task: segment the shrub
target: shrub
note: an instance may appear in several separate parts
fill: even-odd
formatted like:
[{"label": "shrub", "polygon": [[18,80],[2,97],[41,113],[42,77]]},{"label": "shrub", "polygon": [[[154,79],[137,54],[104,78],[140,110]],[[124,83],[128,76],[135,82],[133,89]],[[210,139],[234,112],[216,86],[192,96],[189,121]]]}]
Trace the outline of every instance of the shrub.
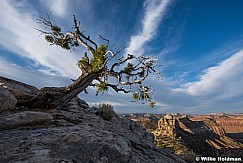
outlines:
[{"label": "shrub", "polygon": [[109,104],[101,103],[103,104],[99,104],[98,111],[97,110],[97,115],[98,115],[105,120],[110,120],[113,116],[117,115],[116,114],[113,109],[113,106]]}]

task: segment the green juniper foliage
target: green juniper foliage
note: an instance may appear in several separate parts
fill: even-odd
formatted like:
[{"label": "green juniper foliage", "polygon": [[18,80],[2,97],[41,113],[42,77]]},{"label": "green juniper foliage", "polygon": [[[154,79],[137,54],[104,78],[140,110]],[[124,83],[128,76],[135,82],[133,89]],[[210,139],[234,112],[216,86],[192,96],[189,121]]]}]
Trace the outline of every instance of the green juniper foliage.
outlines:
[{"label": "green juniper foliage", "polygon": [[61,30],[61,28],[57,26],[52,26],[51,29],[52,30],[54,35],[58,36],[60,34]]},{"label": "green juniper foliage", "polygon": [[148,102],[150,107],[153,108],[155,107],[156,102],[151,98],[152,96],[152,92],[150,88],[145,86],[140,85],[138,88],[139,91],[138,92],[134,92],[132,95],[132,97],[135,101],[139,101],[143,104],[146,104],[144,103]]},{"label": "green juniper foliage", "polygon": [[107,83],[101,81],[100,83],[96,84],[96,86],[98,89],[97,90],[97,94],[102,92],[103,93],[106,91],[108,91]]},{"label": "green juniper foliage", "polygon": [[134,65],[132,63],[128,63],[126,67],[124,68],[124,72],[126,75],[126,79],[129,80],[131,76],[131,74],[134,70]]},{"label": "green juniper foliage", "polygon": [[109,104],[103,103],[99,105],[98,109],[97,114],[105,120],[112,120],[110,119],[116,115],[116,114],[113,109],[113,106]]},{"label": "green juniper foliage", "polygon": [[94,56],[95,57],[91,58],[91,64],[90,62],[91,67],[88,72],[98,72],[100,68],[104,66],[105,65],[103,65],[106,59],[105,54],[108,47],[109,46],[103,45],[102,45],[94,52]]},{"label": "green juniper foliage", "polygon": [[[155,107],[155,102],[153,99],[153,92],[151,87],[143,85],[143,81],[151,74],[160,74],[155,70],[158,60],[143,55],[139,56],[131,54],[121,54],[124,48],[117,51],[117,48],[113,49],[109,49],[109,40],[105,39],[100,36],[102,40],[107,42],[107,44],[102,44],[99,46],[88,36],[84,36],[84,31],[81,32],[80,29],[79,24],[73,15],[74,25],[71,31],[64,33],[60,26],[52,24],[49,15],[47,19],[40,17],[37,21],[45,26],[45,31],[36,29],[45,35],[45,40],[51,44],[49,45],[56,45],[61,47],[67,50],[72,50],[80,45],[86,49],[86,51],[81,58],[77,63],[77,65],[81,71],[81,75],[74,82],[74,83],[66,87],[69,90],[75,90],[74,88],[82,86],[83,83],[85,83],[85,88],[79,90],[81,91],[79,92],[86,91],[86,87],[91,86],[97,88],[97,93],[108,91],[108,88],[112,88],[114,91],[119,92],[127,93],[132,92],[132,96],[135,101],[139,101],[143,104],[148,103],[151,108]],[[86,82],[87,80],[88,84]]]},{"label": "green juniper foliage", "polygon": [[139,94],[135,92],[132,94],[133,99],[135,100],[139,100]]}]

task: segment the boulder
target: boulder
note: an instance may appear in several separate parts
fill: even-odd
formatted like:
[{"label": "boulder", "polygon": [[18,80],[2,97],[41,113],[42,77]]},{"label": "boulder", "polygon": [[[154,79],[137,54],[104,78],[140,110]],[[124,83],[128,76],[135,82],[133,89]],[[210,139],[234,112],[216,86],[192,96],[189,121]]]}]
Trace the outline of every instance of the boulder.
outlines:
[{"label": "boulder", "polygon": [[33,98],[37,95],[38,95],[39,91],[36,87],[20,82],[10,79],[0,76],[0,87],[2,87],[8,90],[9,91],[17,98],[18,104],[20,104],[24,103],[29,100]]},{"label": "boulder", "polygon": [[90,107],[89,106],[85,101],[80,99],[81,98],[75,97],[74,98],[65,104],[64,108],[75,108],[79,109],[79,107],[82,111],[82,109],[86,109]]},{"label": "boulder", "polygon": [[0,130],[4,130],[17,128],[22,127],[29,127],[35,125],[39,125],[46,124],[50,123],[53,119],[52,115],[48,114],[48,113],[32,111],[24,111],[22,112],[15,113],[8,115],[1,115],[0,118]]},{"label": "boulder", "polygon": [[18,107],[15,109],[0,115],[0,162],[37,162],[72,163],[85,162],[109,163],[114,162],[127,163],[155,163],[166,162],[170,163],[179,162],[185,162],[170,152],[155,146],[152,135],[146,133],[144,129],[134,122],[123,120],[116,116],[110,121],[103,120],[88,108],[88,104],[84,101],[76,97],[61,108],[50,110],[42,110],[39,108],[32,108],[29,112],[27,107],[20,104],[31,99],[37,95],[39,91],[35,87],[6,78],[0,77],[1,89],[5,91],[5,95],[0,96],[3,100],[5,97],[10,98],[4,101],[11,102],[10,97],[15,98],[15,102],[11,105],[7,106],[2,110],[12,109],[18,100]]},{"label": "boulder", "polygon": [[17,103],[17,100],[13,94],[6,89],[2,87],[0,87],[0,113],[5,111],[14,109]]},{"label": "boulder", "polygon": [[0,138],[0,162],[62,162],[94,162],[101,163],[124,162],[135,163],[139,162],[144,163],[153,163],[166,162],[170,163],[179,162],[177,163],[184,162],[181,159],[167,151],[157,147],[150,141],[131,131],[107,121],[103,120],[94,114],[88,114],[84,116],[83,122],[74,126],[58,127],[52,127],[29,129],[2,131]]},{"label": "boulder", "polygon": [[55,121],[56,120],[62,120],[62,122],[65,121],[69,123],[67,124],[78,124],[83,122],[82,118],[83,119],[84,112],[81,112],[77,110],[76,111],[73,109],[69,109],[68,111],[60,110],[58,110],[52,113],[52,115]]}]

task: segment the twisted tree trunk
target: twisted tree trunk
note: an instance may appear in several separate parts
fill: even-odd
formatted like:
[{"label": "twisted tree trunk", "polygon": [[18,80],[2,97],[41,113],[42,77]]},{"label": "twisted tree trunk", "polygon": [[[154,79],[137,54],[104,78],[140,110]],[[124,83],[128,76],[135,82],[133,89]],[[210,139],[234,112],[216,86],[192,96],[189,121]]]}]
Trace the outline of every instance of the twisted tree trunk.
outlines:
[{"label": "twisted tree trunk", "polygon": [[55,109],[61,107],[66,103],[75,97],[80,93],[86,89],[93,81],[99,77],[99,73],[87,73],[82,75],[74,82],[74,83],[66,87],[45,87],[41,89],[39,93],[35,98],[28,102],[32,108],[38,108],[51,109]]},{"label": "twisted tree trunk", "polygon": [[77,82],[73,82],[75,83],[71,85],[70,90],[69,90],[62,95],[61,96],[61,97],[51,103],[51,106],[57,107],[62,106],[67,102],[69,101],[76,96],[81,92],[85,90],[93,81],[93,80],[98,78],[99,75],[96,73],[92,73],[90,74],[86,74],[80,78],[75,81]]}]

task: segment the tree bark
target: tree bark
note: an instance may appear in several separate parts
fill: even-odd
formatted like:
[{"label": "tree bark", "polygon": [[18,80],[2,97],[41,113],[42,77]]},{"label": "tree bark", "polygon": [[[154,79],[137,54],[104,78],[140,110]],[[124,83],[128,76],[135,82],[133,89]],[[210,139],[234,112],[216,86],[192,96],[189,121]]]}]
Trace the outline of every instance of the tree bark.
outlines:
[{"label": "tree bark", "polygon": [[35,108],[52,109],[56,109],[61,107],[66,103],[75,97],[80,93],[86,89],[93,81],[93,80],[98,78],[100,74],[96,73],[87,73],[82,75],[73,83],[65,88],[63,87],[46,87],[41,89],[38,96],[31,102],[31,108]]},{"label": "tree bark", "polygon": [[94,79],[98,78],[99,74],[95,73],[90,73],[92,74],[84,74],[84,76],[79,79],[78,78],[76,83],[75,81],[74,83],[71,87],[71,89],[66,92],[59,98],[53,102],[51,103],[51,107],[58,107],[62,106],[67,102],[69,101],[76,96],[81,92],[85,90],[93,81]]}]

